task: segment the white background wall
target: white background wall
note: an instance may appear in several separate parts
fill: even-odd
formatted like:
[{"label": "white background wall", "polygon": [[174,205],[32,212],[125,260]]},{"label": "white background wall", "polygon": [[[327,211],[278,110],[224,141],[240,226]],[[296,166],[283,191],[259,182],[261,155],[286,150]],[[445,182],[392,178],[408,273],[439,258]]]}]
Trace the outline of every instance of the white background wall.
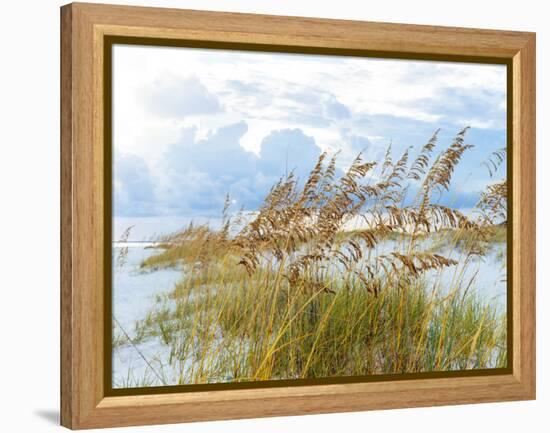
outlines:
[{"label": "white background wall", "polygon": [[[0,250],[0,414],[0,431],[38,432],[58,430],[59,386],[59,12],[60,1],[56,0],[3,1],[1,8],[0,107],[0,236],[3,246]],[[549,279],[545,272],[550,256],[545,244],[549,239],[548,216],[550,209],[548,194],[550,170],[542,165],[550,158],[549,123],[550,32],[546,2],[534,0],[513,1],[497,0],[463,0],[455,2],[419,0],[369,1],[347,0],[324,1],[288,0],[237,0],[119,1],[125,4],[348,19],[536,31],[538,50],[537,84],[538,88],[538,176],[538,273],[538,401],[296,417],[136,428],[127,431],[160,432],[266,432],[343,431],[474,432],[548,431],[550,404],[549,294],[547,289]]]}]

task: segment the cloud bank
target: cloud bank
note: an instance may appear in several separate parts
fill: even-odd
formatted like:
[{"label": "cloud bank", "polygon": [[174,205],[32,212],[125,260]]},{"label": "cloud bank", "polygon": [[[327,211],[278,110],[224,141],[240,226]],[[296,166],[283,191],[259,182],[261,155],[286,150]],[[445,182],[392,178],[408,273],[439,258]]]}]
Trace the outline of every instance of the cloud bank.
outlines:
[{"label": "cloud bank", "polygon": [[305,179],[322,151],[338,152],[341,170],[361,151],[367,160],[380,160],[390,142],[396,158],[409,146],[419,147],[427,141],[436,129],[442,128],[438,150],[450,144],[455,134],[466,125],[473,126],[466,139],[476,147],[465,155],[463,164],[456,170],[453,190],[441,199],[466,208],[475,204],[480,188],[490,179],[479,162],[506,143],[506,69],[500,65],[477,65],[430,62],[234,52],[176,48],[172,49],[132,46],[116,46],[114,54],[114,187],[114,214],[123,217],[174,215],[193,217],[220,215],[226,193],[230,194],[237,208],[255,209],[273,184],[285,173],[293,170],[300,179]]}]

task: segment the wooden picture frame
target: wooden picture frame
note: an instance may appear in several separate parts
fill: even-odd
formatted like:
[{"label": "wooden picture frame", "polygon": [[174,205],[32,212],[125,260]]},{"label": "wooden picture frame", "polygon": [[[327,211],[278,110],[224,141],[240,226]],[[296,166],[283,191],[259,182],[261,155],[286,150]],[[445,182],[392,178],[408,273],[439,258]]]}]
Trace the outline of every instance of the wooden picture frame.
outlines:
[{"label": "wooden picture frame", "polygon": [[[258,15],[74,3],[61,7],[61,395],[61,425],[74,429],[351,411],[535,399],[535,33]],[[215,390],[207,389],[194,392],[129,395],[109,395],[105,375],[105,340],[111,330],[105,312],[104,279],[106,272],[103,247],[107,234],[105,192],[110,186],[105,183],[104,167],[110,164],[110,156],[104,153],[104,141],[107,134],[104,119],[110,115],[110,107],[104,104],[106,48],[110,39],[118,37],[134,37],[196,44],[216,43],[220,46],[245,46],[260,51],[337,52],[396,58],[449,59],[487,62],[493,60],[509,65],[511,156],[512,191],[511,264],[513,272],[509,290],[511,354],[510,368],[493,374],[391,379],[362,382]]]}]

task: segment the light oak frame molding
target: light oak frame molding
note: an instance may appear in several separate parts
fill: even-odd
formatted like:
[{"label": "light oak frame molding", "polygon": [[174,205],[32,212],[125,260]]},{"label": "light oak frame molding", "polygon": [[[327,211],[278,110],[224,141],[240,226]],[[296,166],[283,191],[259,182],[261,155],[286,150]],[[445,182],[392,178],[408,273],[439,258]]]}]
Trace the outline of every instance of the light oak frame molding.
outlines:
[{"label": "light oak frame molding", "polygon": [[[335,412],[534,399],[535,395],[535,34],[531,33],[335,20],[73,3],[61,8],[61,328],[61,424],[74,429]],[[435,55],[506,59],[512,63],[512,85],[513,126],[512,143],[513,237],[512,248],[513,350],[512,373],[500,375],[287,387],[108,397],[104,393],[103,240],[104,209],[103,196],[103,44],[105,35],[212,41],[385,52],[397,57],[411,55]]]}]

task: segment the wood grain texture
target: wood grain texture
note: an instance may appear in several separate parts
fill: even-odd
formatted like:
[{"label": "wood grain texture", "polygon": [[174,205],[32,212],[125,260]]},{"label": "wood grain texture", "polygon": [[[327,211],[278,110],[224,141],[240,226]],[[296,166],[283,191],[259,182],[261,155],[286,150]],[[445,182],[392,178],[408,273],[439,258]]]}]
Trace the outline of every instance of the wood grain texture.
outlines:
[{"label": "wood grain texture", "polygon": [[[87,4],[65,5],[61,11],[61,100],[61,417],[62,425],[72,428],[85,428],[317,413],[528,399],[535,398],[535,39],[532,33],[270,16]],[[460,56],[513,60],[513,272],[513,373],[506,375],[311,386],[183,393],[121,397],[105,397],[103,385],[103,222],[103,37],[115,35],[207,41],[285,45],[289,47],[347,49],[390,53],[398,57],[406,54]]]},{"label": "wood grain texture", "polygon": [[513,58],[513,201],[513,215],[514,221],[513,238],[513,292],[514,352],[513,369],[517,379],[521,382],[527,392],[534,398],[536,385],[535,364],[535,337],[536,263],[535,256],[536,210],[535,206],[536,182],[536,153],[535,138],[536,134],[535,91],[536,81],[535,54],[535,40],[534,35]]},{"label": "wood grain texture", "polygon": [[60,163],[61,171],[60,175],[61,185],[61,218],[60,237],[61,253],[60,262],[61,292],[60,296],[61,326],[61,372],[60,376],[61,402],[60,406],[61,424],[71,428],[72,422],[70,415],[73,411],[73,401],[75,397],[73,382],[72,366],[73,362],[72,337],[73,333],[72,324],[72,200],[72,121],[71,117],[72,113],[72,14],[70,8],[62,8],[61,13],[61,81],[60,85],[61,99],[61,159]]},{"label": "wood grain texture", "polygon": [[529,37],[529,33],[446,27],[365,22],[359,21],[277,16],[189,10],[82,4],[75,4],[95,22],[119,34],[130,34],[136,36],[182,38],[205,40],[242,41],[258,43],[295,46],[344,48],[411,53],[439,54],[467,56],[471,55],[510,58],[523,46]]}]

